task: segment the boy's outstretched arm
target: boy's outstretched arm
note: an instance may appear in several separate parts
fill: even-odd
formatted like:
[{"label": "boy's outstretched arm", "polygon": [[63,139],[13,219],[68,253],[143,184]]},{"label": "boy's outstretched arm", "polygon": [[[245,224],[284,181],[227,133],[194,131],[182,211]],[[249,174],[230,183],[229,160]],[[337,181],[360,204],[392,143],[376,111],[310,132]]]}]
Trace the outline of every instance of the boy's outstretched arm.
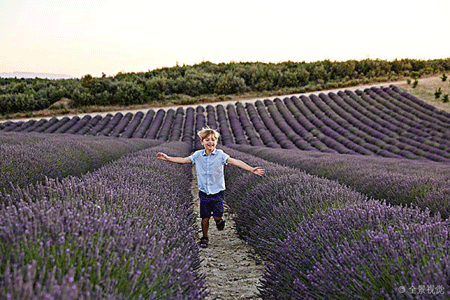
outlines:
[{"label": "boy's outstretched arm", "polygon": [[248,171],[252,172],[253,174],[261,176],[264,175],[265,171],[265,170],[259,167],[252,167],[240,160],[229,157],[227,160],[227,163],[234,165]]},{"label": "boy's outstretched arm", "polygon": [[171,157],[167,155],[164,153],[159,152],[158,154],[157,152],[157,157],[162,160],[177,163],[192,163],[190,157]]}]

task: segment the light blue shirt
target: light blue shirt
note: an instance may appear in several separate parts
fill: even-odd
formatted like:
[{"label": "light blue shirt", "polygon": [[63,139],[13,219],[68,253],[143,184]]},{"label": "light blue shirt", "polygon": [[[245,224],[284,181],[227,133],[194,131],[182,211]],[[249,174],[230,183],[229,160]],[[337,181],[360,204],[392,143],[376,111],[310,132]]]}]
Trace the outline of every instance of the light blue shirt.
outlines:
[{"label": "light blue shirt", "polygon": [[192,163],[196,166],[198,186],[199,190],[207,194],[215,194],[221,191],[225,190],[224,167],[229,156],[219,149],[215,149],[211,154],[207,155],[205,150],[199,150],[193,153],[190,157]]}]

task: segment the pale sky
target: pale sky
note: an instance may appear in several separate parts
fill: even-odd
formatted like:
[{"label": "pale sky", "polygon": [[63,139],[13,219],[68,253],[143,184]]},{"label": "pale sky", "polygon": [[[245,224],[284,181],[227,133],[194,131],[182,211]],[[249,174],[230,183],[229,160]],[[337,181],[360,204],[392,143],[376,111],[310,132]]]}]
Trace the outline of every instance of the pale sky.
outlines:
[{"label": "pale sky", "polygon": [[328,59],[335,61],[354,59],[377,58],[391,60],[398,58],[430,59],[450,57],[450,0],[382,0],[374,1],[352,0],[263,1],[245,0],[212,1],[200,0],[121,0],[0,0],[0,72],[27,72],[64,74],[80,77],[87,74],[97,77],[103,73],[113,76],[119,72],[141,72],[181,64],[192,65],[203,61],[220,62],[249,62],[314,61]]}]

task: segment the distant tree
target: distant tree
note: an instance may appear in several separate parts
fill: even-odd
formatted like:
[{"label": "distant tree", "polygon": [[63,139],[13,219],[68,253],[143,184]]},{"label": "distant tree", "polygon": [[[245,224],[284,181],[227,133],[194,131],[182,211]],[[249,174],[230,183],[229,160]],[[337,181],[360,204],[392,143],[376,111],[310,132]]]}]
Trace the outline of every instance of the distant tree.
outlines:
[{"label": "distant tree", "polygon": [[416,88],[418,85],[418,81],[419,80],[415,79],[412,85],[412,88]]},{"label": "distant tree", "polygon": [[441,78],[442,82],[445,82],[447,79],[448,78],[446,74],[444,73],[443,73]]},{"label": "distant tree", "polygon": [[141,86],[135,83],[126,81],[122,81],[118,83],[117,93],[114,96],[115,104],[125,105],[138,104],[142,104],[146,102],[143,89]]},{"label": "distant tree", "polygon": [[310,75],[310,79],[313,80],[317,81],[321,80],[324,81],[328,81],[330,75],[323,64],[318,64],[311,70]]},{"label": "distant tree", "polygon": [[219,78],[215,91],[216,94],[235,94],[244,92],[246,88],[245,81],[244,79],[230,72],[225,75],[223,75]]}]

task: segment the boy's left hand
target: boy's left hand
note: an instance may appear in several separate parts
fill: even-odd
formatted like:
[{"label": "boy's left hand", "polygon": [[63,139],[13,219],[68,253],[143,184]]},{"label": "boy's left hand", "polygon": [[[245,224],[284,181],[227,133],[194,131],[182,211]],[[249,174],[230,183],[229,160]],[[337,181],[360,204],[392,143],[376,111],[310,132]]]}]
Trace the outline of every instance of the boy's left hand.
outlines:
[{"label": "boy's left hand", "polygon": [[160,159],[165,160],[163,161],[168,161],[168,156],[164,153],[159,152],[158,154],[157,152],[157,157]]},{"label": "boy's left hand", "polygon": [[254,169],[253,167],[252,173],[256,175],[261,176],[265,174],[265,170],[259,167],[255,167]]}]

